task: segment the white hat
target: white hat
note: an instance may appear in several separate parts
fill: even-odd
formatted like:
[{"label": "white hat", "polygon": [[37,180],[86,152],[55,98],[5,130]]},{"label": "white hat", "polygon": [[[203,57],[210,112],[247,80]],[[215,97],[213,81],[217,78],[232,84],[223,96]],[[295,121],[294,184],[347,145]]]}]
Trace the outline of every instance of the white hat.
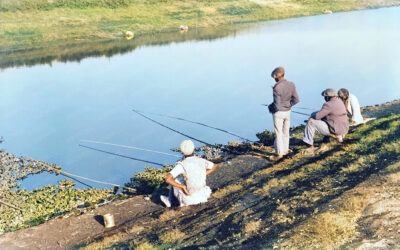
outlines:
[{"label": "white hat", "polygon": [[190,140],[185,140],[180,144],[180,148],[183,155],[192,155],[194,151],[195,147],[194,143]]}]

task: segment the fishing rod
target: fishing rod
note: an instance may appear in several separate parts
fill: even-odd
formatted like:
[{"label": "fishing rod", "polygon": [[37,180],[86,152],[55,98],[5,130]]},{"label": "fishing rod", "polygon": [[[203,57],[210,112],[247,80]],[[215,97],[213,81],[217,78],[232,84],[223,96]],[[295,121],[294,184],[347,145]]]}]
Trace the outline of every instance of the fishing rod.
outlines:
[{"label": "fishing rod", "polygon": [[80,140],[83,142],[98,144],[114,146],[124,148],[132,149],[149,152],[161,154],[165,155],[172,156],[179,158],[181,158],[182,157],[175,154],[172,154],[159,151],[152,150],[148,149],[131,146],[123,145],[119,144],[115,144],[106,142],[95,141],[91,140]]},{"label": "fishing rod", "polygon": [[302,115],[309,117],[312,115],[309,114],[295,111],[291,111],[291,112]]},{"label": "fishing rod", "polygon": [[[227,131],[227,130],[211,126],[200,122],[192,121],[187,119],[174,116],[167,115],[155,113],[147,112],[143,112],[145,113],[154,115],[168,118],[182,121],[190,123],[195,124],[209,128],[220,131],[224,133],[226,133],[241,139],[246,141],[249,142],[255,142],[248,139],[234,133]],[[142,112],[141,110],[140,112]]]},{"label": "fishing rod", "polygon": [[292,108],[299,109],[312,111],[315,111],[315,109],[308,108],[300,107],[294,107]]},{"label": "fishing rod", "polygon": [[163,167],[165,164],[149,161],[141,159],[128,156],[111,152],[95,148],[79,144],[79,146],[90,149],[96,151],[112,155],[118,156],[124,158],[130,159],[132,160],[139,161],[156,165],[161,166]]},{"label": "fishing rod", "polygon": [[161,123],[149,117],[134,109],[132,111],[145,118],[146,119],[151,121],[157,124],[174,132],[179,134],[196,141],[204,144],[208,146],[212,146],[212,144],[205,142],[201,140],[200,140],[188,135],[176,130]]},{"label": "fishing rod", "polygon": [[2,204],[9,207],[14,208],[12,209],[17,209],[17,210],[21,211],[23,210],[13,205],[6,202],[0,200],[0,204]]},{"label": "fishing rod", "polygon": [[81,181],[73,177],[69,176],[68,175],[63,173],[64,172],[60,172],[59,174],[71,179],[79,183],[81,183],[81,184],[86,186],[92,189],[93,189],[93,186],[92,186]]},{"label": "fishing rod", "polygon": [[[302,115],[310,117],[310,114],[299,112],[295,111],[291,111],[291,112]],[[267,106],[269,105],[263,104],[261,105],[266,106]]]}]

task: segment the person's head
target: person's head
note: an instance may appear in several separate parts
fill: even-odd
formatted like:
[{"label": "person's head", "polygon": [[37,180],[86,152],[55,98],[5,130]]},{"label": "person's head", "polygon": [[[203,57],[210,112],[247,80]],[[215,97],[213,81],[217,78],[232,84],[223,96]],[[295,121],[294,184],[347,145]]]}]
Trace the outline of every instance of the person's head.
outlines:
[{"label": "person's head", "polygon": [[184,140],[180,145],[180,149],[183,155],[188,156],[192,155],[194,152],[195,147],[194,143],[190,140]]},{"label": "person's head", "polygon": [[343,100],[347,100],[349,96],[349,91],[347,89],[343,88],[341,88],[338,92],[338,96]]},{"label": "person's head", "polygon": [[328,101],[335,97],[337,97],[337,92],[333,89],[329,88],[325,90],[320,94],[324,97],[325,101]]},{"label": "person's head", "polygon": [[271,77],[275,79],[276,83],[277,82],[281,80],[284,79],[285,71],[286,70],[282,67],[278,67],[274,69],[271,74]]}]

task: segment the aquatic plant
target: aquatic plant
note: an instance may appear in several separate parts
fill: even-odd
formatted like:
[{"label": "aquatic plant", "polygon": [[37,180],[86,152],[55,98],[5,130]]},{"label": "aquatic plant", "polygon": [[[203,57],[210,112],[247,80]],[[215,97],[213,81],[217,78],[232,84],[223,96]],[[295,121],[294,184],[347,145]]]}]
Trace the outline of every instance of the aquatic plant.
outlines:
[{"label": "aquatic plant", "polygon": [[21,209],[19,210],[6,206],[0,206],[0,233],[8,232],[37,225],[45,222],[52,218],[69,213],[80,214],[82,209],[94,206],[96,204],[115,198],[112,190],[104,189],[78,189],[74,188],[75,184],[71,181],[67,180],[62,180],[56,185],[49,185],[29,191],[22,189],[3,191],[1,195],[3,199]]},{"label": "aquatic plant", "polygon": [[[144,171],[135,173],[128,183],[124,184],[127,187],[136,189],[137,194],[149,194],[153,193],[157,189],[168,186],[165,182],[165,177],[168,172],[172,170],[173,166],[167,165],[160,169],[158,169],[151,167],[146,167]],[[124,191],[124,193],[129,193],[129,191]]]}]

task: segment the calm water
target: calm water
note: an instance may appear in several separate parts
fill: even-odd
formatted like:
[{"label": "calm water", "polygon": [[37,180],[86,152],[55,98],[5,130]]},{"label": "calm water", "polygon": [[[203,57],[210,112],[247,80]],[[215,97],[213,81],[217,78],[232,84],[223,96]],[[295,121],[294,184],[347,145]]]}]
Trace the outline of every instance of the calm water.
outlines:
[{"label": "calm water", "polygon": [[[63,63],[6,69],[0,72],[0,134],[7,140],[1,146],[9,152],[61,165],[65,171],[123,185],[137,171],[141,171],[147,164],[96,152],[78,146],[82,138],[149,148],[167,152],[178,145],[184,138],[144,119],[132,112],[131,108],[183,117],[223,128],[254,140],[257,132],[272,128],[272,120],[262,103],[271,103],[273,80],[268,76],[275,66],[284,65],[287,71],[287,78],[296,84],[302,102],[297,106],[318,109],[323,102],[320,92],[327,87],[336,88],[345,87],[358,96],[362,105],[377,104],[400,97],[400,7],[334,14],[269,22],[258,25],[229,37],[212,41],[192,41],[159,46],[139,48],[131,52],[109,58],[101,57],[84,59],[80,62]],[[160,121],[183,132],[211,143],[224,143],[237,139],[228,135],[191,124],[155,117]],[[106,146],[96,147],[131,156],[171,164],[177,158]],[[28,177],[23,186],[29,188],[49,183],[56,183],[59,177],[47,174]],[[292,113],[292,125],[301,124],[305,117]]]}]

